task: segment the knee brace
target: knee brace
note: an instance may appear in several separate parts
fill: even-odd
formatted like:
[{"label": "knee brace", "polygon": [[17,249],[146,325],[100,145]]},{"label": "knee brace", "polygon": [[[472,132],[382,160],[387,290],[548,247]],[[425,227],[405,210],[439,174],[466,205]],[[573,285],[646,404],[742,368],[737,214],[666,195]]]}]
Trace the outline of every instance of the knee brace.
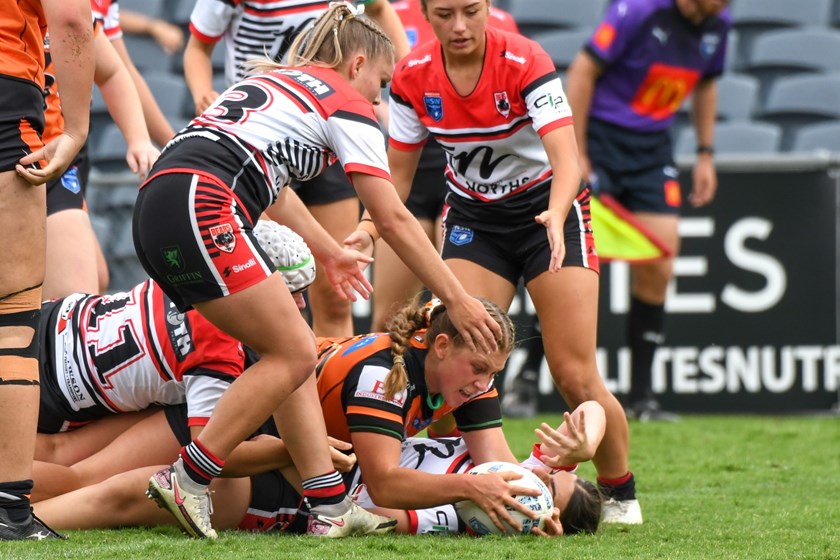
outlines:
[{"label": "knee brace", "polygon": [[[0,385],[39,385],[39,340],[38,331],[40,315],[41,284],[1,297],[0,300]],[[9,346],[4,343],[4,331],[18,327],[32,328],[32,336],[28,346]]]}]

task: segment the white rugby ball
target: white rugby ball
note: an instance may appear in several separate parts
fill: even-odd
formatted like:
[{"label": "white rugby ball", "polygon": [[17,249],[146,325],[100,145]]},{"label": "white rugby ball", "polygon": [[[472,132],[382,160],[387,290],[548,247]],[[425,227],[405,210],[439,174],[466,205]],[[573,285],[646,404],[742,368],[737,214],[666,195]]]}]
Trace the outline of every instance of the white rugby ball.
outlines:
[{"label": "white rugby ball", "polygon": [[297,233],[287,227],[268,220],[259,220],[255,226],[253,232],[259,243],[283,277],[289,289],[293,293],[307,288],[315,279],[316,271],[315,261],[307,244]]},{"label": "white rugby ball", "polygon": [[[522,526],[521,534],[528,534],[535,527],[543,529],[545,525],[545,517],[551,515],[553,507],[553,497],[549,488],[531,471],[516,464],[499,461],[494,461],[481,464],[469,470],[467,474],[478,475],[488,473],[495,473],[510,471],[521,474],[521,478],[508,481],[511,485],[537,489],[542,493],[538,496],[520,495],[516,497],[517,501],[535,512],[540,516],[537,520],[532,520],[509,506],[505,507]],[[485,512],[472,501],[467,500],[455,503],[456,511],[461,520],[475,533],[480,535],[491,534],[516,534],[514,528],[505,523],[507,532],[500,531]]]}]

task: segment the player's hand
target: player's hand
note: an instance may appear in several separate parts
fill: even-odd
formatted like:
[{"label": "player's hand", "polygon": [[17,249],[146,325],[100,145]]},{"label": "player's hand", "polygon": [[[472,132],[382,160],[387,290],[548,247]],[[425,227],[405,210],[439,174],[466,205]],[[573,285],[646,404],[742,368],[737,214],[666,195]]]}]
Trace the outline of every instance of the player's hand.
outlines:
[{"label": "player's hand", "polygon": [[[342,242],[345,248],[358,251],[368,256],[372,256],[373,254],[375,245],[370,234],[365,231],[359,230],[355,230]],[[364,269],[367,265],[366,263],[362,268]]]},{"label": "player's hand", "polygon": [[717,188],[717,175],[713,160],[710,155],[700,154],[693,169],[693,187],[689,197],[690,204],[694,207],[701,207],[711,203],[715,196]]},{"label": "player's hand", "polygon": [[509,530],[505,523],[514,528],[517,532],[521,532],[522,528],[521,524],[512,516],[507,507],[513,508],[530,519],[538,519],[538,514],[516,500],[516,495],[527,495],[536,496],[540,495],[540,491],[534,488],[528,488],[516,485],[516,480],[522,478],[519,473],[509,472],[487,473],[476,475],[469,475],[472,485],[471,491],[468,498],[485,511],[494,524],[500,531],[505,532]]},{"label": "player's hand", "polygon": [[201,115],[221,94],[215,91],[216,90],[212,90],[203,94],[194,100],[195,108],[195,112],[196,116]]},{"label": "player's hand", "polygon": [[352,449],[352,444],[347,442],[330,437],[328,437],[328,442],[332,461],[335,468],[340,472],[345,473],[350,471],[356,463],[356,457],[354,453],[343,453]]},{"label": "player's hand", "polygon": [[535,217],[535,221],[546,228],[551,252],[551,256],[548,271],[553,272],[560,270],[565,256],[565,250],[564,233],[563,229],[566,216],[561,214],[558,208],[555,208],[544,211]]},{"label": "player's hand", "polygon": [[180,27],[161,19],[156,19],[149,25],[149,33],[158,44],[166,53],[171,55],[181,50],[184,44],[184,34]]},{"label": "player's hand", "polygon": [[[84,143],[84,138],[79,138],[65,131],[42,148],[20,159],[15,168],[18,174],[32,185],[39,185],[58,178],[65,172],[76,156]],[[47,165],[39,169],[35,168],[34,164],[45,160]]]},{"label": "player's hand", "polygon": [[553,537],[562,536],[564,533],[562,525],[560,522],[560,508],[554,507],[551,515],[545,517],[545,529],[539,529],[537,526],[531,529],[530,534],[542,537]]},{"label": "player's hand", "polygon": [[474,352],[478,350],[487,354],[492,354],[498,351],[497,341],[502,337],[501,328],[498,324],[489,314],[482,303],[472,296],[468,296],[455,303],[445,302],[448,316],[464,340],[469,349]]},{"label": "player's hand", "polygon": [[150,141],[135,144],[129,145],[126,155],[126,160],[131,171],[139,176],[141,181],[145,179],[152,166],[161,153],[157,149]]},{"label": "player's hand", "polygon": [[542,450],[544,454],[541,460],[548,466],[554,468],[572,465],[590,460],[594,454],[593,447],[587,436],[585,418],[585,411],[581,410],[579,414],[579,419],[577,425],[569,412],[564,412],[564,424],[566,428],[566,433],[554,429],[546,423],[542,423],[540,428],[534,429],[535,433],[542,443]]},{"label": "player's hand", "polygon": [[344,248],[328,260],[322,263],[328,279],[336,291],[343,300],[357,301],[356,293],[368,300],[373,291],[373,287],[363,273],[363,267],[372,262],[373,258],[358,251]]}]

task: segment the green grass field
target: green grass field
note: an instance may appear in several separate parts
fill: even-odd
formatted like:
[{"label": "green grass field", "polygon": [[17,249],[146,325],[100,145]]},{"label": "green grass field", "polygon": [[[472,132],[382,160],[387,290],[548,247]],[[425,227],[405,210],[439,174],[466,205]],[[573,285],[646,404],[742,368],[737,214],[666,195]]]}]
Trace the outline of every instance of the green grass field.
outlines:
[{"label": "green grass field", "polygon": [[[0,543],[0,559],[59,559],[163,558],[208,560],[217,558],[278,559],[344,558],[373,559],[410,558],[505,559],[655,558],[840,559],[840,417],[685,417],[680,423],[631,423],[631,466],[637,475],[637,486],[646,524],[634,527],[605,527],[596,535],[547,540],[532,538],[409,537],[405,536],[369,537],[326,542],[304,537],[226,533],[217,542],[192,541],[173,529],[70,532],[68,542]],[[507,420],[504,426],[517,455],[526,456],[533,441],[531,429],[538,421]],[[581,473],[591,479],[595,473],[588,464]],[[549,423],[558,424],[559,416],[545,416]]]}]

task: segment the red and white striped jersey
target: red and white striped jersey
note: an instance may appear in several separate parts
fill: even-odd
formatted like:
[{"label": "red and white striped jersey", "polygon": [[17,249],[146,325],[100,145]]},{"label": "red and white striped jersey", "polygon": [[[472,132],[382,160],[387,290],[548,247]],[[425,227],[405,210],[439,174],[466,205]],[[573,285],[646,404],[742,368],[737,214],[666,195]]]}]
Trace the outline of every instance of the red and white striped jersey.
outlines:
[{"label": "red and white striped jersey", "polygon": [[102,21],[103,29],[109,39],[113,40],[121,38],[123,34],[120,24],[118,0],[90,0],[93,17]]},{"label": "red and white striped jersey", "polygon": [[495,201],[518,195],[550,178],[552,171],[540,137],[553,129],[572,124],[571,110],[552,60],[537,43],[522,36],[487,27],[484,68],[475,89],[465,97],[457,93],[447,76],[439,42],[434,40],[419,47],[397,64],[391,88],[389,139],[391,147],[404,150],[420,149],[430,133],[447,153],[446,178],[451,190],[459,196],[483,202]]},{"label": "red and white striped jersey", "polygon": [[148,280],[129,291],[106,296],[75,294],[45,305],[46,313],[42,320],[41,378],[44,389],[53,393],[53,399],[60,392],[67,410],[83,411],[86,419],[121,412],[143,410],[153,405],[187,403],[190,425],[205,425],[222,393],[244,369],[244,350],[239,342],[221,331],[196,312],[180,313],[153,280]]},{"label": "red and white striped jersey", "polygon": [[[371,104],[334,70],[315,66],[285,68],[247,78],[227,90],[201,115],[195,118],[186,129],[169,144],[159,162],[177,161],[177,157],[172,158],[165,152],[177,152],[180,142],[191,137],[210,137],[217,133],[225,138],[233,153],[229,167],[256,168],[263,177],[267,191],[255,193],[262,211],[276,199],[278,193],[292,178],[305,181],[318,175],[337,159],[342,165],[346,173],[359,172],[378,176],[390,181],[384,138]],[[231,186],[237,194],[241,188],[234,182]]]},{"label": "red and white striped jersey", "polygon": [[250,59],[267,57],[277,62],[283,62],[294,38],[311,24],[328,8],[330,2],[321,0],[197,0],[190,19],[190,32],[198,39],[206,43],[215,43],[225,37],[225,78],[228,86],[245,78],[242,64]]}]

